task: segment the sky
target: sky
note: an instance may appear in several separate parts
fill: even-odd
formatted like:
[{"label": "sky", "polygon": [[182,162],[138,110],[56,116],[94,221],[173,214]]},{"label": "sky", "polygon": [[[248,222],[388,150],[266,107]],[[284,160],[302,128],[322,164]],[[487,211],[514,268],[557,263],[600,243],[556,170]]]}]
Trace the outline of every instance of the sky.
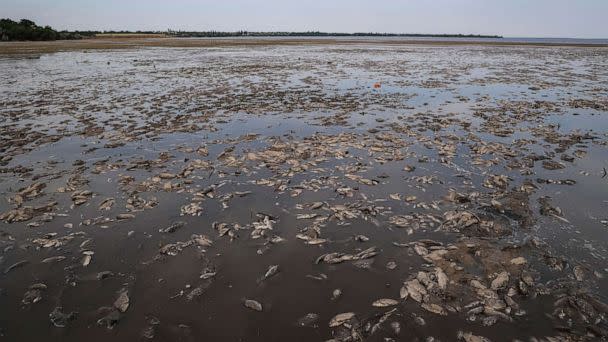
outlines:
[{"label": "sky", "polygon": [[202,31],[207,30],[230,31],[244,30],[255,31],[295,31],[362,32],[478,34],[495,34],[507,37],[559,37],[582,38],[608,38],[608,0],[263,0],[106,0],[102,1],[84,0],[0,0],[0,17],[7,17],[15,20],[23,18],[31,19],[40,25],[49,25],[56,29],[79,30],[183,30]]}]

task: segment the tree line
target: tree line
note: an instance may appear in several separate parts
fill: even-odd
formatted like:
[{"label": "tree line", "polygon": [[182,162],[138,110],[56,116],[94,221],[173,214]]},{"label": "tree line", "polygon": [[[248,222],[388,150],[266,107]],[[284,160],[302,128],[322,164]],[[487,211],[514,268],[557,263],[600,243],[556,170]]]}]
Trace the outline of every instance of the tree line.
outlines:
[{"label": "tree line", "polygon": [[262,32],[240,31],[231,32],[215,31],[177,31],[173,30],[159,31],[57,31],[49,26],[39,26],[33,21],[26,19],[22,19],[18,22],[10,19],[0,19],[0,40],[5,41],[36,41],[65,40],[89,38],[93,37],[98,34],[162,34],[171,37],[244,37],[248,36],[257,37],[266,37],[270,36],[281,37],[381,37],[428,37],[451,38],[502,38],[502,36],[488,35],[441,34],[410,34],[361,32],[359,33],[335,33],[315,31],[295,32]]},{"label": "tree line", "polygon": [[494,35],[451,34],[419,34],[397,33],[358,32],[354,33],[327,32],[315,31],[291,32],[284,32],[280,31],[274,32],[263,32],[241,31],[230,32],[218,31],[178,31],[168,30],[166,34],[175,37],[243,37],[247,36],[260,37],[270,36],[287,37],[293,36],[304,37],[427,37],[450,38],[502,38],[502,36]]},{"label": "tree line", "polygon": [[18,22],[10,19],[0,19],[0,40],[5,41],[46,41],[55,40],[78,39],[94,36],[96,33],[92,31],[75,31],[71,32],[67,31],[57,31],[49,26],[39,26],[33,21],[26,19],[22,19]]}]

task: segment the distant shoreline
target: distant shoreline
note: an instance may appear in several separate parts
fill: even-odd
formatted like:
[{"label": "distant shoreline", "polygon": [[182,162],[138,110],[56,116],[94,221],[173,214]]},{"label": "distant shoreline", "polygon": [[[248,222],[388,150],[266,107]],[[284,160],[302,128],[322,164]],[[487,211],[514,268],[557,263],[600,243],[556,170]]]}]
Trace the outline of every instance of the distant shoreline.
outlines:
[{"label": "distant shoreline", "polygon": [[161,38],[135,38],[131,37],[121,38],[102,38],[91,39],[46,41],[22,41],[0,42],[0,54],[17,54],[48,53],[66,51],[103,49],[127,49],[151,47],[174,47],[178,48],[213,47],[263,46],[282,45],[349,45],[358,44],[381,45],[417,45],[440,46],[475,45],[486,46],[525,46],[548,47],[587,47],[604,48],[608,47],[608,43],[587,44],[583,43],[568,43],[533,40],[529,42],[521,41],[510,41],[506,39],[495,40],[471,39],[396,39],[388,37],[252,37],[216,38],[177,38],[173,37]]},{"label": "distant shoreline", "polygon": [[[243,37],[258,37],[262,38],[271,37],[413,37],[448,38],[487,38],[500,39],[504,36],[496,35],[460,34],[430,34],[408,33],[387,33],[365,32],[346,33],[338,32],[302,31],[304,32],[261,32],[239,31],[234,32],[212,31],[176,31],[170,30],[164,33],[169,37],[182,38],[220,38]],[[126,32],[126,34],[133,34],[133,32]]]}]

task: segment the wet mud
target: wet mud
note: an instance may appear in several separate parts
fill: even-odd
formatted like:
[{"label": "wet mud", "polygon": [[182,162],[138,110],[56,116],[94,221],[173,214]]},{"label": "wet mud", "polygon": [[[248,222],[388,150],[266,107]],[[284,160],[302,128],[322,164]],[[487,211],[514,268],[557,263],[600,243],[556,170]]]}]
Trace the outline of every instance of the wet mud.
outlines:
[{"label": "wet mud", "polygon": [[377,44],[354,44],[346,46],[268,46],[181,48],[152,47],[0,56],[0,94],[0,339],[8,341],[129,341],[140,340],[173,341],[594,341],[608,339],[607,233],[608,229],[608,48],[497,46],[397,46]]}]

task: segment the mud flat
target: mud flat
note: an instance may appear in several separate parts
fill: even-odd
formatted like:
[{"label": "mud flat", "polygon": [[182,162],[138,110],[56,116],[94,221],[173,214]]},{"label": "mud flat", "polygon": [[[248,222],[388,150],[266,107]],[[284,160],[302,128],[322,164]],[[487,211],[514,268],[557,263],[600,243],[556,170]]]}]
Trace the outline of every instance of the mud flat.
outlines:
[{"label": "mud flat", "polygon": [[174,38],[151,34],[102,34],[92,39],[32,42],[0,42],[0,55],[44,53],[68,51],[123,49],[162,47],[202,48],[219,47],[242,47],[295,45],[300,46],[316,46],[357,45],[361,44],[386,46],[390,45],[463,46],[524,46],[547,47],[575,47],[608,48],[608,40],[593,40],[525,39],[499,39],[433,38],[383,37],[324,37],[320,38],[310,37],[244,37],[222,38]]},{"label": "mud flat", "polygon": [[135,341],[275,341],[598,341],[607,337],[608,129],[608,49],[570,46],[424,45],[374,43],[330,44],[222,44],[182,46],[131,44],[125,39],[121,50],[101,44],[97,50],[70,41],[70,49],[51,44],[15,44],[19,53],[0,57],[0,220],[0,336],[9,341]]}]

